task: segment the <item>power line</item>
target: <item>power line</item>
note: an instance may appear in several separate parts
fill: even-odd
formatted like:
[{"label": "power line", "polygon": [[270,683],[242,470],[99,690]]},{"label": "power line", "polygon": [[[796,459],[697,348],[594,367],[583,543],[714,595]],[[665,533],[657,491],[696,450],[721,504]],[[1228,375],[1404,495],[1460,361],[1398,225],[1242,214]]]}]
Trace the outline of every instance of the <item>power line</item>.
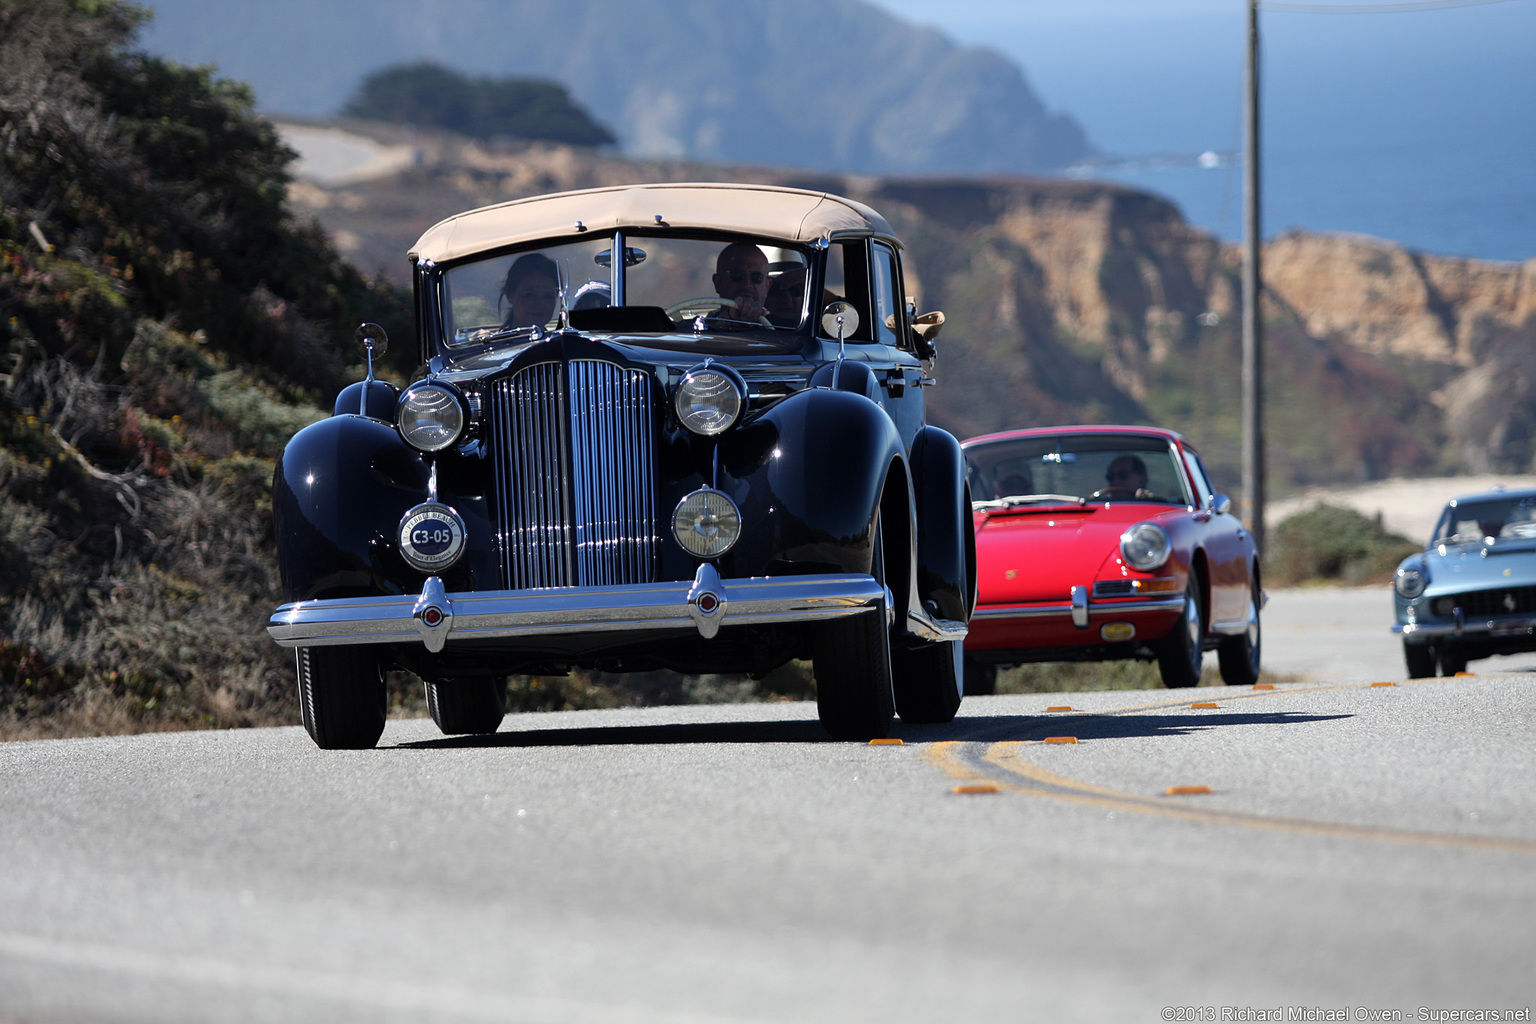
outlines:
[{"label": "power line", "polygon": [[1345,3],[1310,2],[1293,2],[1289,0],[1259,0],[1259,10],[1292,13],[1391,13],[1459,8],[1509,2],[1511,0],[1384,0],[1372,3],[1349,2]]}]

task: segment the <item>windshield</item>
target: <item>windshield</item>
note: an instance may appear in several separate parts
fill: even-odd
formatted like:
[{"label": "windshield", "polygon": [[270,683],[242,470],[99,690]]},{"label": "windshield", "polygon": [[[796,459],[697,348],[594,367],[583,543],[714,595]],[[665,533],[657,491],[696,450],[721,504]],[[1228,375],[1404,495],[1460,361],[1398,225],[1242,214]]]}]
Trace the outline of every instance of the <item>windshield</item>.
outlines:
[{"label": "windshield", "polygon": [[443,275],[444,345],[451,351],[525,341],[537,332],[559,328],[564,313],[574,329],[632,333],[717,332],[797,334],[807,325],[806,284],[811,261],[806,251],[749,239],[665,237],[632,234],[624,236],[623,303],[614,303],[613,236],[573,243],[523,250],[454,266]]},{"label": "windshield", "polygon": [[1194,504],[1177,464],[1174,446],[1164,439],[1144,436],[1103,434],[1033,436],[970,446],[965,450],[974,505],[982,508],[1058,502],[1090,502],[1129,501],[1182,505]]},{"label": "windshield", "polygon": [[1527,496],[1491,500],[1459,501],[1448,506],[1442,515],[1431,544],[1494,543],[1498,541],[1518,538],[1527,539],[1536,538],[1536,497]]}]

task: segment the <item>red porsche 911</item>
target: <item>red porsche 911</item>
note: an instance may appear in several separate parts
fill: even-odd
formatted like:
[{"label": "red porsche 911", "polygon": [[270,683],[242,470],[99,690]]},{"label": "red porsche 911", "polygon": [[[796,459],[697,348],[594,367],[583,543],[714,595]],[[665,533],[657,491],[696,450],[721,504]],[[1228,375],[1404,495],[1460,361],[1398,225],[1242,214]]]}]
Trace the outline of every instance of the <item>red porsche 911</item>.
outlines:
[{"label": "red porsche 911", "polygon": [[973,501],[979,596],[964,646],[967,693],[993,693],[998,667],[1030,662],[1156,659],[1165,686],[1186,687],[1199,683],[1205,651],[1215,649],[1224,683],[1251,686],[1260,675],[1260,611],[1264,602],[1255,543],[1226,496],[1216,493],[1197,453],[1180,434],[1158,428],[1097,425],[1027,429],[976,437],[963,442]]}]

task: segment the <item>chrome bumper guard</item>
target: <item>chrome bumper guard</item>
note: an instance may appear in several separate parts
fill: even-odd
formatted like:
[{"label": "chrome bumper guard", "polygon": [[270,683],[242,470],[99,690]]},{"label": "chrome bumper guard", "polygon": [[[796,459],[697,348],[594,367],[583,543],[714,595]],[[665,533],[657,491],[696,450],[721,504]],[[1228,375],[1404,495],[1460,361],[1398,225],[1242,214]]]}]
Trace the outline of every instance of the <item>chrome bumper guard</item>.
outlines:
[{"label": "chrome bumper guard", "polygon": [[[712,565],[703,564],[692,581],[531,590],[446,593],[440,578],[428,577],[419,596],[322,599],[281,605],[269,619],[268,632],[278,644],[289,647],[421,641],[430,652],[440,652],[450,640],[478,640],[605,632],[694,630],[707,640],[723,626],[825,621],[881,608],[888,593],[871,576],[855,574],[722,579]],[[965,623],[931,620],[933,639],[961,639],[966,635]]]}]

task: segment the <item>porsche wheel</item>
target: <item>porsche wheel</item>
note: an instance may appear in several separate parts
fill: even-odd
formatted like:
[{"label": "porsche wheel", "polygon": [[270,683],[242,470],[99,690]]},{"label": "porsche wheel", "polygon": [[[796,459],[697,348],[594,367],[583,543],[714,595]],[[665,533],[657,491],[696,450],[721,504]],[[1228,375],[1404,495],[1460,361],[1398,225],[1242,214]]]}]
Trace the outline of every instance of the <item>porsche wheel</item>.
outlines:
[{"label": "porsche wheel", "polygon": [[997,667],[967,658],[964,663],[964,683],[966,695],[990,695],[996,692]]},{"label": "porsche wheel", "polygon": [[1191,576],[1186,594],[1180,624],[1156,647],[1160,674],[1165,687],[1172,688],[1192,687],[1198,684],[1202,673],[1204,620],[1198,580]]},{"label": "porsche wheel", "polygon": [[[819,628],[813,659],[813,671],[817,687],[818,717],[833,739],[863,741],[887,736],[895,713],[887,611],[884,603],[877,609],[832,621]],[[871,570],[877,584],[885,584],[883,533],[878,518],[875,525],[874,548]]]},{"label": "porsche wheel", "polygon": [[298,648],[296,654],[297,677],[303,724],[315,743],[322,749],[367,749],[375,747],[384,729],[387,701],[385,684],[377,657],[366,647],[322,646]]},{"label": "porsche wheel", "polygon": [[443,733],[448,735],[496,733],[505,715],[506,683],[505,678],[468,678],[437,683],[429,682],[425,684],[429,711],[434,721]]},{"label": "porsche wheel", "polygon": [[1434,651],[1427,645],[1410,643],[1405,640],[1403,647],[1408,676],[1413,679],[1434,677],[1436,673],[1436,659]]},{"label": "porsche wheel", "polygon": [[1247,621],[1244,633],[1238,636],[1224,637],[1218,645],[1218,663],[1223,682],[1230,686],[1251,686],[1259,679],[1261,658],[1261,633],[1258,596],[1256,592],[1251,594],[1247,612]]}]

